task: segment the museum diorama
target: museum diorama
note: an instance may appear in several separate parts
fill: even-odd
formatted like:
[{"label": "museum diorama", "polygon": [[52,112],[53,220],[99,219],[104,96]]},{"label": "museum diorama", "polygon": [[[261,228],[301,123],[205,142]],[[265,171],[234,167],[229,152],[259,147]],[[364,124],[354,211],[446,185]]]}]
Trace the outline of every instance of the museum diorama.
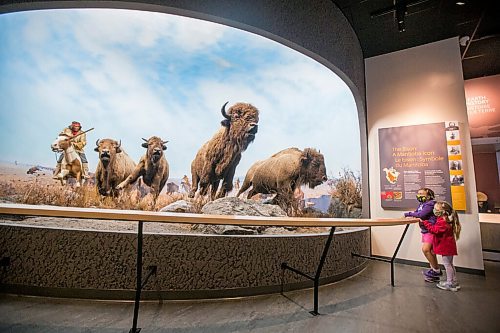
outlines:
[{"label": "museum diorama", "polygon": [[[12,5],[1,5],[2,50],[0,54],[1,123],[0,170],[0,293],[99,300],[135,300],[132,332],[136,332],[140,300],[192,300],[243,297],[313,288],[313,316],[318,315],[318,286],[344,279],[363,271],[372,259],[390,264],[390,285],[395,286],[395,264],[428,265],[420,251],[426,220],[416,213],[424,206],[445,201],[460,220],[462,231],[456,270],[484,276],[479,213],[498,213],[499,186],[488,176],[498,164],[498,75],[464,83],[458,38],[454,37],[389,53],[364,57],[358,36],[340,9],[328,0],[297,12],[283,2],[256,1],[266,10],[281,15],[274,25],[254,14],[243,16],[201,3],[98,2],[14,1]],[[393,7],[399,33],[405,32],[405,12]],[[329,18],[318,24],[319,11]],[[495,239],[486,245],[495,253]]]},{"label": "museum diorama", "polygon": [[[3,203],[39,206],[156,212],[173,215],[252,216],[259,218],[360,218],[362,214],[362,180],[360,174],[359,138],[356,107],[348,87],[334,73],[297,52],[253,34],[212,23],[167,14],[105,9],[90,11],[64,9],[14,13],[2,16],[5,28],[25,26],[23,50],[12,49],[2,55],[8,61],[22,51],[29,55],[16,66],[5,65],[8,72],[20,82],[36,76],[43,80],[24,97],[31,105],[25,106],[9,92],[12,114],[1,126],[16,142],[29,144],[30,153],[13,145],[2,153],[1,197]],[[142,290],[142,298],[182,299],[253,295],[307,287],[312,284],[302,276],[283,272],[283,262],[308,272],[315,271],[331,229],[326,226],[305,227],[291,222],[288,226],[185,223],[145,223],[142,237],[144,274],[152,277]],[[136,286],[137,222],[42,216],[3,216],[1,220],[2,256],[9,259],[9,268],[2,273],[2,290],[18,293],[87,298],[134,299]],[[369,231],[367,227],[339,227],[322,271],[321,283],[330,282],[355,274],[366,266],[366,259],[351,257],[351,253],[369,254]],[[102,35],[94,23],[114,17],[115,25]],[[299,79],[310,85],[296,86],[287,69],[303,67]],[[260,58],[233,53],[234,45],[260,54]],[[343,117],[323,114],[326,108],[332,109],[341,104]],[[45,33],[32,39],[29,29],[36,22]],[[65,82],[59,89],[39,90],[58,82]],[[327,80],[332,88],[317,90]],[[144,26],[144,20],[154,20],[153,27]],[[339,143],[349,132],[350,142]],[[192,40],[186,40],[181,33],[190,33]],[[86,37],[79,32],[90,28]],[[31,122],[24,121],[29,113]]]}]

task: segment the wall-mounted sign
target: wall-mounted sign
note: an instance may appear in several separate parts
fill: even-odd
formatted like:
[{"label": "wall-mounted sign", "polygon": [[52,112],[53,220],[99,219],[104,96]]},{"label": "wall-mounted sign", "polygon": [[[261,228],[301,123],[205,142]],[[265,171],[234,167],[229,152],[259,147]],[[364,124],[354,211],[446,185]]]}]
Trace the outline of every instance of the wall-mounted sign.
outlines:
[{"label": "wall-mounted sign", "polygon": [[491,76],[476,79],[466,80],[464,84],[469,124],[471,138],[494,137],[500,137],[500,96],[498,92],[500,91],[500,75]]},{"label": "wall-mounted sign", "polygon": [[449,122],[379,129],[380,178],[381,186],[381,203],[383,208],[412,208],[416,206],[416,194],[420,188],[425,187],[432,189],[435,193],[437,200],[444,200],[452,203],[455,209],[465,209],[465,193],[463,183],[463,161],[461,157],[462,149],[458,122]]},{"label": "wall-mounted sign", "polygon": [[466,210],[466,201],[464,175],[464,162],[462,152],[464,151],[461,130],[464,126],[457,121],[446,121],[446,137],[449,167],[451,199],[452,198],[451,204],[455,210]]}]

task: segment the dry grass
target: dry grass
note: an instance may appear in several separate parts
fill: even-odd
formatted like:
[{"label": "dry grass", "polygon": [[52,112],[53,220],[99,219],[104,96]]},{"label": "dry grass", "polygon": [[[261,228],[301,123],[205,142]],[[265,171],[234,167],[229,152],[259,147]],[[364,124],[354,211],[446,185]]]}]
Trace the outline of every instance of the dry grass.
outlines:
[{"label": "dry grass", "polygon": [[104,197],[99,194],[95,186],[86,186],[76,187],[66,186],[64,187],[57,183],[51,184],[40,183],[36,178],[29,182],[4,182],[0,183],[0,197],[4,198],[8,198],[12,201],[25,204],[40,205],[50,205],[70,207],[101,208],[115,209],[134,210],[157,211],[163,207],[176,201],[181,200],[186,198],[186,194],[177,193],[169,194],[161,194],[155,201],[151,194],[141,197],[139,190],[132,188],[131,190],[125,191],[116,198],[110,197]]},{"label": "dry grass", "polygon": [[331,189],[330,193],[333,198],[337,198],[343,205],[361,208],[362,206],[362,188],[361,177],[358,172],[358,174],[356,174],[348,168],[344,168],[337,178],[333,178],[331,182]]},{"label": "dry grass", "polygon": [[209,202],[210,200],[210,196],[208,195],[204,196],[195,196],[195,198],[191,199],[190,200],[193,206],[192,207],[192,213],[196,213],[201,214],[203,206]]},{"label": "dry grass", "polygon": [[[24,204],[100,208],[135,210],[158,211],[163,207],[180,200],[189,201],[192,205],[191,213],[201,213],[201,209],[209,200],[209,196],[202,197],[198,196],[190,200],[185,193],[161,194],[155,201],[152,195],[141,196],[140,191],[134,188],[123,192],[119,197],[104,197],[98,194],[95,186],[83,186],[79,187],[63,186],[56,182],[50,183],[39,180],[37,176],[29,181],[0,181],[0,199]],[[329,181],[331,185],[330,195],[338,200],[346,207],[362,207],[361,182],[361,176],[348,169],[343,169],[338,178],[333,178]],[[288,216],[301,217],[326,217],[332,215],[301,208],[299,199],[293,196],[286,198],[282,197],[277,204],[285,210]]]},{"label": "dry grass", "polygon": [[6,198],[10,197],[14,195],[18,195],[19,194],[17,190],[16,189],[15,183],[2,181],[0,183],[0,197],[2,198]]}]

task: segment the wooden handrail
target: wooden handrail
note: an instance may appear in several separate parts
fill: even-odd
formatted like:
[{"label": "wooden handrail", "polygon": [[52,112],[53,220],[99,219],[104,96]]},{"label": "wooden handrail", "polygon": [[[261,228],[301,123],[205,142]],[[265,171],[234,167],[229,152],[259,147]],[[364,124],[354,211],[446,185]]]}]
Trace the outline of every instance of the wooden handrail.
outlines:
[{"label": "wooden handrail", "polygon": [[292,217],[262,217],[227,215],[214,215],[181,213],[159,212],[132,210],[104,209],[69,207],[37,205],[10,204],[0,203],[0,214],[31,216],[60,217],[71,218],[96,219],[124,221],[135,221],[169,223],[202,224],[229,225],[270,226],[289,226],[312,227],[369,227],[382,226],[405,225],[418,222],[420,219],[412,218],[363,219],[335,218],[314,218]]}]

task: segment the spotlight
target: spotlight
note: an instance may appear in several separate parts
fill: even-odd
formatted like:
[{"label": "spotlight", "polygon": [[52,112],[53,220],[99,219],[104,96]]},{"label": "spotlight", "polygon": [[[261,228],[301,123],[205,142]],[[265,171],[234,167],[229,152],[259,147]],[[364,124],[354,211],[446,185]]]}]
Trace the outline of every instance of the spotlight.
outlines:
[{"label": "spotlight", "polygon": [[405,16],[407,13],[407,5],[405,0],[400,0],[402,1],[397,1],[395,5],[395,14],[399,32],[404,32],[405,30]]},{"label": "spotlight", "polygon": [[468,36],[464,36],[460,38],[459,39],[459,44],[464,47],[467,45],[470,40],[470,37]]}]

